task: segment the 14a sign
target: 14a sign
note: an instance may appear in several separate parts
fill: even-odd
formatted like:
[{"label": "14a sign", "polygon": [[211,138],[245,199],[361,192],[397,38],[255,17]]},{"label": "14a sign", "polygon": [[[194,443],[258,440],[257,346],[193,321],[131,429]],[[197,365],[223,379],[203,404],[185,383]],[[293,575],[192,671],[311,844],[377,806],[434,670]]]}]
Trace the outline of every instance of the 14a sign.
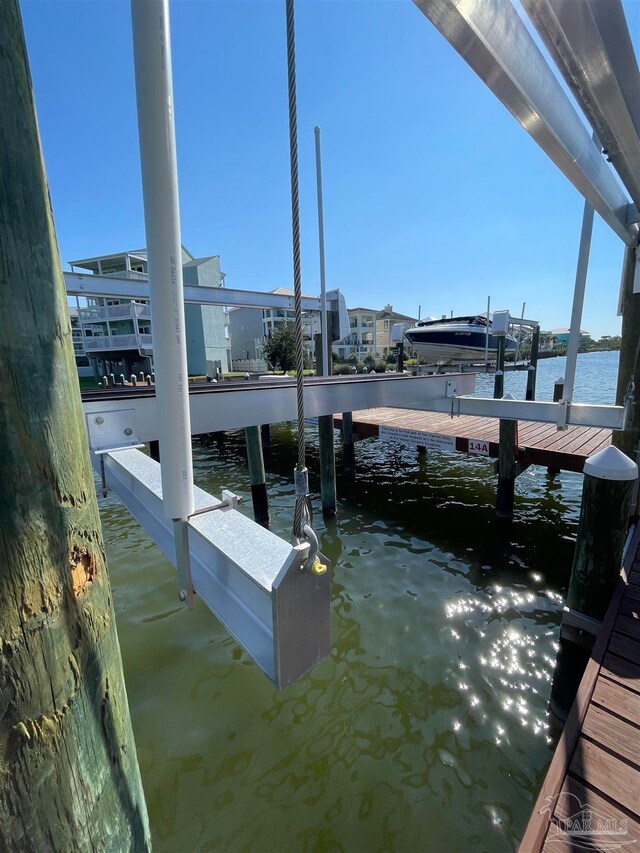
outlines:
[{"label": "14a sign", "polygon": [[489,442],[485,440],[469,439],[468,442],[468,452],[474,454],[484,455],[488,456],[490,452]]}]

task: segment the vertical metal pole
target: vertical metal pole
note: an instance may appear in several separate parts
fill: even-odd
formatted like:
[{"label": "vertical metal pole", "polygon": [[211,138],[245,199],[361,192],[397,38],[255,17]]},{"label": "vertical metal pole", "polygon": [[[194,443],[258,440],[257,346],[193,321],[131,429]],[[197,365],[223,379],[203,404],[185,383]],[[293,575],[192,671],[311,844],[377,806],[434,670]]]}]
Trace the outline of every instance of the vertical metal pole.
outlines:
[{"label": "vertical metal pole", "polygon": [[162,460],[161,470],[164,512],[168,518],[185,520],[194,510],[192,462],[181,249],[168,0],[131,0],[137,102],[152,323],[154,334],[154,356],[158,377],[156,388],[157,419]]},{"label": "vertical metal pole", "polygon": [[594,218],[594,208],[585,200],[583,215],[571,317],[569,338],[567,349],[564,389],[558,420],[558,426],[561,430],[566,428],[567,408],[566,404],[572,402],[574,387],[577,357],[580,340],[580,331],[588,266]]},{"label": "vertical metal pole", "polygon": [[485,345],[485,373],[488,366],[488,359],[489,337],[490,315],[490,307],[491,299],[488,295],[487,302],[486,326]]},{"label": "vertical metal pole", "polygon": [[190,610],[194,606],[188,537],[188,519],[194,509],[192,461],[179,210],[168,0],[132,0],[131,6],[137,105],[150,294],[151,319],[154,332],[154,362],[157,369],[156,402],[161,454],[161,474],[164,514],[173,521],[180,598]]},{"label": "vertical metal pole", "polygon": [[328,332],[325,263],[324,226],[322,178],[321,151],[320,126],[314,128],[315,140],[316,173],[317,185],[318,228],[321,294],[320,292],[321,308],[322,360],[322,375],[329,376],[329,349]]}]

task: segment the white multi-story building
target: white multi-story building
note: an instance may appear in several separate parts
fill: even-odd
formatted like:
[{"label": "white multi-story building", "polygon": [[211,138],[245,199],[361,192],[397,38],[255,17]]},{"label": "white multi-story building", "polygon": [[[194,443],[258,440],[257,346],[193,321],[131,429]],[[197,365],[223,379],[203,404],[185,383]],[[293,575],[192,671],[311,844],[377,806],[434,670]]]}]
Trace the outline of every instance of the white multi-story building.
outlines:
[{"label": "white multi-story building", "polygon": [[334,343],[333,349],[340,358],[349,358],[354,353],[360,360],[369,354],[375,355],[376,349],[376,320],[379,312],[374,309],[360,308],[348,309],[350,334],[342,340]]},{"label": "white multi-story building", "polygon": [[[96,377],[111,373],[128,375],[139,372],[150,373],[153,369],[153,338],[149,300],[142,298],[106,298],[89,296],[78,301],[74,335],[74,348],[78,359],[81,348],[90,362]],[[185,305],[188,371],[190,375],[203,375],[207,373],[207,361],[219,361],[223,371],[230,371],[230,337],[227,310],[221,306]],[[135,291],[135,281],[147,281],[147,251],[143,249],[69,262],[73,271],[89,272],[96,275],[129,279]],[[186,285],[224,287],[224,275],[221,271],[219,256],[195,258],[182,246],[183,278]]]},{"label": "white multi-story building", "polygon": [[[283,309],[235,308],[230,310],[229,316],[231,339],[231,355],[233,361],[238,361],[262,359],[265,340],[270,337],[277,328],[286,323],[295,321],[295,313],[293,309]],[[307,342],[311,340],[311,321],[306,317],[303,321],[303,333]],[[293,296],[295,291],[282,287],[278,287],[269,292],[280,295]]]}]

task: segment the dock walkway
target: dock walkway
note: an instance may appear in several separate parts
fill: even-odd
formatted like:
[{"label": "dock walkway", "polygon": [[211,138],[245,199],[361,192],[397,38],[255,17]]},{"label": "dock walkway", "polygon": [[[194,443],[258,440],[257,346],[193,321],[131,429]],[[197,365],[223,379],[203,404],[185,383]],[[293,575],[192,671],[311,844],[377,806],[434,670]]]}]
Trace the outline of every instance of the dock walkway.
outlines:
[{"label": "dock walkway", "polygon": [[[446,414],[395,408],[376,408],[353,412],[353,430],[360,437],[378,436],[381,427],[408,430],[425,434],[425,445],[497,458],[499,453],[499,420],[495,418],[484,418],[472,416],[451,416]],[[582,472],[584,463],[588,457],[609,445],[611,441],[611,430],[593,427],[570,426],[565,430],[559,432],[554,424],[525,421],[518,421],[518,448],[517,460],[525,465],[536,464],[559,470]],[[342,422],[340,416],[335,416],[336,427]]]},{"label": "dock walkway", "polygon": [[630,546],[621,575],[541,790],[520,847],[520,853],[535,853],[539,851],[640,849],[640,527],[639,523]]}]

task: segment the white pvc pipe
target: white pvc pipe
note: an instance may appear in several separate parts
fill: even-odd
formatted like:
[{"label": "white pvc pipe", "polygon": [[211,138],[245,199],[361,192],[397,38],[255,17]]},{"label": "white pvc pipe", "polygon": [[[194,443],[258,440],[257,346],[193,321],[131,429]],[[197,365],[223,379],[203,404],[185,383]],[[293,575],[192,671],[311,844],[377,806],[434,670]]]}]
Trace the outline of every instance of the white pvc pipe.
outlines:
[{"label": "white pvc pipe", "polygon": [[137,105],[144,204],[156,386],[156,413],[161,456],[161,470],[164,512],[168,518],[185,519],[194,512],[193,477],[187,365],[177,173],[168,0],[131,0]]},{"label": "white pvc pipe", "polygon": [[329,349],[326,294],[325,259],[323,202],[322,179],[321,154],[320,127],[316,126],[314,130],[315,138],[316,171],[317,185],[318,224],[319,240],[320,272],[321,293],[320,297],[321,305],[321,339],[322,373],[325,377],[329,375]]},{"label": "white pvc pipe", "polygon": [[585,200],[583,215],[577,267],[576,272],[569,338],[567,348],[563,401],[569,404],[572,400],[574,388],[577,358],[580,340],[580,331],[588,266],[594,218],[594,208]]}]

